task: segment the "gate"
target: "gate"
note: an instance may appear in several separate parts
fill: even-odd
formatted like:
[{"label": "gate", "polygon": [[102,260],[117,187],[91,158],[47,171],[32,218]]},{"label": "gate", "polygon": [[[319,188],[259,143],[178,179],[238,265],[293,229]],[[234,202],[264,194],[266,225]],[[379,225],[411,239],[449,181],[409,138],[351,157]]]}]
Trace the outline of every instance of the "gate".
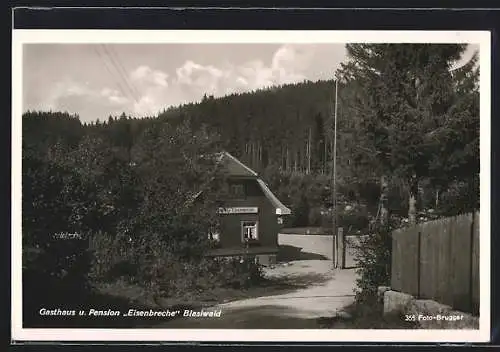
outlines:
[{"label": "gate", "polygon": [[337,236],[336,234],[335,239],[335,267],[339,269],[348,269],[357,267],[357,262],[356,258],[358,249],[364,236],[356,235],[344,235],[343,228],[338,228]]}]

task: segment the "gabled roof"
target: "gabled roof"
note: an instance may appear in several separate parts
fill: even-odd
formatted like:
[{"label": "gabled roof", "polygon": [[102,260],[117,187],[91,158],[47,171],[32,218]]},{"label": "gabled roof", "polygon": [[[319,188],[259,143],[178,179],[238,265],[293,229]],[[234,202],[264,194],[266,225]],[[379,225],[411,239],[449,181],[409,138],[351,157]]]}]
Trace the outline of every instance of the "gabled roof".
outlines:
[{"label": "gabled roof", "polygon": [[[258,173],[251,169],[229,153],[225,151],[220,153],[218,158],[219,162],[224,162],[228,172],[229,172],[229,176],[236,177],[251,177],[255,179],[266,197],[271,203],[275,207],[275,211],[276,215],[287,215],[291,214],[291,210],[282,203],[272,192],[263,180],[258,177]],[[199,197],[204,191],[200,191],[195,194],[193,200]]]},{"label": "gabled roof", "polygon": [[271,191],[264,181],[259,178],[257,181],[263,191],[265,195],[268,199],[273,205],[276,209],[276,214],[279,215],[289,215],[291,214],[291,210],[282,203]]},{"label": "gabled roof", "polygon": [[225,151],[221,153],[220,159],[225,165],[230,176],[256,177],[258,176],[258,174],[229,153]]},{"label": "gabled roof", "polygon": [[230,176],[248,176],[255,177],[259,185],[263,192],[266,197],[276,209],[276,215],[287,215],[291,214],[291,210],[284,205],[272,192],[263,180],[259,178],[257,172],[251,169],[229,153],[227,152],[223,152],[223,158],[227,158],[229,162],[225,165],[227,165]]}]

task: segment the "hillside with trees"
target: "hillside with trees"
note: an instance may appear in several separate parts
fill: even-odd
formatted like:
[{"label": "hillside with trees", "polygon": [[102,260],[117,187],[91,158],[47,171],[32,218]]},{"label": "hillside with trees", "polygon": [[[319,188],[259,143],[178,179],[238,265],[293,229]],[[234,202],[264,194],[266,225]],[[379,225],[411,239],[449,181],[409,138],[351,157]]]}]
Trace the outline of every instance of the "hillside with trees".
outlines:
[{"label": "hillside with trees", "polygon": [[[350,58],[339,72],[338,97],[337,174],[341,204],[361,202],[367,206],[370,213],[376,213],[380,195],[381,170],[390,170],[384,183],[390,183],[388,200],[393,211],[401,215],[408,212],[408,207],[442,209],[444,213],[451,213],[452,209],[445,210],[443,201],[458,191],[473,193],[478,178],[470,173],[478,168],[479,113],[477,57],[451,74],[449,67],[463,52],[463,47],[452,50],[446,46],[440,51],[435,46],[379,47],[385,58],[370,57],[366,52],[369,46],[349,46]],[[219,147],[228,151],[260,173],[285,202],[293,208],[301,206],[300,188],[311,187],[315,190],[306,204],[313,213],[330,205],[329,187],[331,183],[335,92],[335,80],[313,82],[309,81],[221,97],[205,96],[201,102],[168,108],[155,117],[134,118],[124,115],[97,119],[96,123],[81,125],[75,115],[70,121],[63,121],[60,113],[47,114],[32,112],[25,114],[26,149],[41,142],[42,149],[58,138],[73,144],[85,133],[104,139],[129,162],[138,162],[137,142],[144,130],[157,128],[167,122],[174,125],[188,121],[194,130],[204,127],[219,137]],[[320,225],[315,214],[291,221],[290,226]],[[401,67],[416,66],[413,72]]]}]

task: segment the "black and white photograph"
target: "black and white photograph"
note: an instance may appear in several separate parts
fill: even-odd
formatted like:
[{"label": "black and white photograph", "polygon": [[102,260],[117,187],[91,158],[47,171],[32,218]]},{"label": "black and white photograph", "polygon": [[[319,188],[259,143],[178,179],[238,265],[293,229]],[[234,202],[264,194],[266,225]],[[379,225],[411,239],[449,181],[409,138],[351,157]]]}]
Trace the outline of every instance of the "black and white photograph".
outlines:
[{"label": "black and white photograph", "polygon": [[12,210],[12,310],[14,338],[39,340],[270,341],[403,341],[481,341],[489,338],[489,204],[490,36],[489,32],[401,31],[126,31],[13,30]]}]

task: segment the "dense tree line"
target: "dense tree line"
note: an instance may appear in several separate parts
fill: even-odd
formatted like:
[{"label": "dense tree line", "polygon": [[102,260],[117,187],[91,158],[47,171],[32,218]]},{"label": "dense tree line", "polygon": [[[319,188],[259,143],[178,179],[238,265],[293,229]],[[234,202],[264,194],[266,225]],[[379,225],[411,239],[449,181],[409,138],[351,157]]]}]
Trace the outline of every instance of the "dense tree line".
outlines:
[{"label": "dense tree line", "polygon": [[[459,69],[452,71],[450,67],[464,51],[464,45],[348,45],[349,57],[339,72],[338,97],[337,174],[341,199],[361,201],[372,208],[378,205],[379,198],[374,190],[384,182],[387,199],[393,210],[403,214],[412,206],[412,218],[417,208],[443,208],[450,204],[439,200],[450,199],[458,191],[465,199],[476,193],[478,182],[479,101],[477,57]],[[46,114],[28,113],[24,133],[33,133],[30,139],[24,139],[25,147],[41,151],[57,139],[66,144],[76,143],[83,134],[92,135],[107,141],[115,151],[132,163],[140,152],[136,144],[145,129],[156,129],[166,122],[173,125],[189,121],[194,131],[206,125],[210,132],[220,136],[220,147],[228,151],[265,176],[270,183],[281,180],[277,188],[294,187],[290,179],[313,180],[322,184],[321,199],[310,203],[310,207],[328,206],[332,156],[335,82],[331,80],[286,85],[247,93],[234,94],[219,98],[205,96],[201,102],[168,108],[156,117],[137,119],[123,115],[81,126],[76,116],[69,116],[65,122],[61,113]],[[467,210],[477,206],[477,196],[461,209],[441,209],[447,213]],[[279,193],[292,207],[296,205],[284,191]],[[37,125],[41,123],[45,124],[40,134]]]},{"label": "dense tree line", "polygon": [[[452,72],[449,67],[464,51],[464,46],[404,45],[348,45],[349,58],[339,72],[338,97],[337,174],[341,199],[358,200],[368,205],[372,213],[376,211],[379,196],[374,196],[382,181],[386,184],[387,198],[396,213],[406,213],[410,205],[414,208],[439,208],[448,213],[470,209],[473,202],[461,209],[443,209],[450,204],[442,201],[453,196],[458,191],[465,200],[477,190],[479,123],[477,58],[473,58],[468,64]],[[211,132],[220,136],[220,147],[227,150],[263,175],[270,175],[266,181],[272,183],[282,175],[280,188],[294,185],[286,180],[294,178],[322,183],[322,200],[309,203],[310,208],[329,205],[328,189],[332,170],[333,120],[335,97],[335,81],[331,80],[286,85],[247,93],[234,94],[219,98],[205,96],[201,102],[168,108],[157,116],[135,119],[124,114],[81,126],[76,116],[68,116],[68,121],[61,121],[61,113],[53,113],[51,118],[32,112],[26,123],[26,134],[43,119],[46,127],[28,143],[42,150],[56,138],[62,139],[69,143],[76,143],[84,133],[103,138],[132,163],[138,152],[136,145],[144,129],[154,129],[166,122],[173,125],[188,121],[194,130],[206,125]],[[310,221],[301,220],[291,224],[304,225]],[[280,197],[289,198],[285,192],[278,192]],[[288,205],[295,207],[298,203],[291,200]]]},{"label": "dense tree line", "polygon": [[260,171],[269,166],[275,166],[284,171],[302,173],[325,172],[329,159],[331,141],[326,129],[331,116],[335,84],[331,81],[323,81],[313,82],[308,81],[295,85],[286,85],[248,93],[234,94],[218,98],[211,96],[205,96],[200,103],[194,103],[168,109],[160,114],[160,119],[167,120],[176,119],[181,120],[188,118],[196,125],[207,124],[221,135],[226,149],[240,158],[255,170]]}]

